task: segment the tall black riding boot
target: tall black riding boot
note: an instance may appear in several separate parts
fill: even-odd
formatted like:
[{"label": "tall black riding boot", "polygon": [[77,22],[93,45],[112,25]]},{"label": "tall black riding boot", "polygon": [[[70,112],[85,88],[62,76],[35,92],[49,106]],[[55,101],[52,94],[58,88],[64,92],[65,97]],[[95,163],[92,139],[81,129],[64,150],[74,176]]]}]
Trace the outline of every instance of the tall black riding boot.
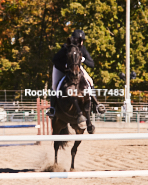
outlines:
[{"label": "tall black riding boot", "polygon": [[[93,113],[97,113],[96,107],[100,104],[99,103],[97,100],[96,96],[91,96],[91,100],[93,104],[92,107]],[[94,89],[94,86],[90,87],[93,89]]]},{"label": "tall black riding boot", "polygon": [[57,97],[55,96],[50,96],[50,110],[46,113],[49,117],[50,118],[52,119],[54,117],[55,113],[55,109],[56,101]]},{"label": "tall black riding boot", "polygon": [[[101,113],[101,114],[105,113],[106,109],[105,111],[105,106],[104,105],[99,103],[97,100],[96,96],[91,96],[91,100],[93,103],[93,113]],[[92,88],[93,89],[94,89],[93,85]]]}]

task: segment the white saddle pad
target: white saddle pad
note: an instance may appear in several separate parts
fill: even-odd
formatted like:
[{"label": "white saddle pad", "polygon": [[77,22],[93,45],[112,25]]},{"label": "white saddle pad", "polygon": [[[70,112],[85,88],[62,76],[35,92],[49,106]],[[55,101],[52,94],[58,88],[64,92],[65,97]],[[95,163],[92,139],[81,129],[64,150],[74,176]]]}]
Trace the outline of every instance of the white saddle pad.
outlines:
[{"label": "white saddle pad", "polygon": [[58,92],[60,88],[62,83],[66,76],[64,76],[59,82],[57,88],[56,92],[57,91],[56,95],[57,93],[57,98],[59,98],[59,93]]}]

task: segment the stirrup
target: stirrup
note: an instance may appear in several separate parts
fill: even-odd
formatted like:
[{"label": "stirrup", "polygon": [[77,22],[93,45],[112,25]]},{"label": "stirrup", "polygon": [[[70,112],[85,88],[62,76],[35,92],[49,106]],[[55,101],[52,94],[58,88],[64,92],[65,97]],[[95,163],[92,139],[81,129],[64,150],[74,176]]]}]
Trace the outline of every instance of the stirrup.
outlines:
[{"label": "stirrup", "polygon": [[106,112],[105,106],[102,104],[100,104],[96,106],[96,110],[98,114],[101,113],[102,114]]}]

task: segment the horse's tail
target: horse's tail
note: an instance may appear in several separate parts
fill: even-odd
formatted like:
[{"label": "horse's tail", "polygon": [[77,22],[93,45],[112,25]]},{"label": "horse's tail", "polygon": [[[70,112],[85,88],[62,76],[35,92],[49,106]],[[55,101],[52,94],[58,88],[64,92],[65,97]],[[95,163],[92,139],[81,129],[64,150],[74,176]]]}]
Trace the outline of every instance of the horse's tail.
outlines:
[{"label": "horse's tail", "polygon": [[[69,135],[70,133],[68,127],[69,126],[65,126],[67,127],[61,130],[59,135]],[[68,142],[69,141],[57,141],[59,146],[59,148],[60,148],[64,149]]]}]

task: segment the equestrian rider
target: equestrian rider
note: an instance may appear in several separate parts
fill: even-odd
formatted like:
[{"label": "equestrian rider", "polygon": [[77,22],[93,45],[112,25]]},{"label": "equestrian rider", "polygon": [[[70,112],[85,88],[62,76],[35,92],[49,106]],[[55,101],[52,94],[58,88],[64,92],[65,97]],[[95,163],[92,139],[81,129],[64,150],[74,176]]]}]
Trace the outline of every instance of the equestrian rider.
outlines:
[{"label": "equestrian rider", "polygon": [[[67,51],[66,44],[64,44],[60,50],[56,53],[53,59],[53,64],[52,81],[52,90],[56,90],[59,80],[64,76],[65,76],[66,65],[67,61]],[[94,62],[89,53],[86,49],[86,48],[83,44],[83,40],[85,40],[85,33],[81,30],[76,30],[72,33],[72,37],[77,44],[77,40],[81,37],[82,40],[80,46],[79,44],[79,48],[81,52],[83,57],[81,62],[82,62],[86,65],[91,68],[94,68]],[[53,118],[55,113],[55,107],[54,109],[56,102],[56,96],[51,96],[50,105],[51,103],[50,112],[50,113],[46,114],[51,118]],[[81,66],[80,68],[84,75],[84,76],[89,82],[92,88],[94,88],[93,85],[93,81],[91,77],[88,74],[85,69]],[[93,103],[94,101],[97,106],[98,104],[96,97],[92,97]]]}]

